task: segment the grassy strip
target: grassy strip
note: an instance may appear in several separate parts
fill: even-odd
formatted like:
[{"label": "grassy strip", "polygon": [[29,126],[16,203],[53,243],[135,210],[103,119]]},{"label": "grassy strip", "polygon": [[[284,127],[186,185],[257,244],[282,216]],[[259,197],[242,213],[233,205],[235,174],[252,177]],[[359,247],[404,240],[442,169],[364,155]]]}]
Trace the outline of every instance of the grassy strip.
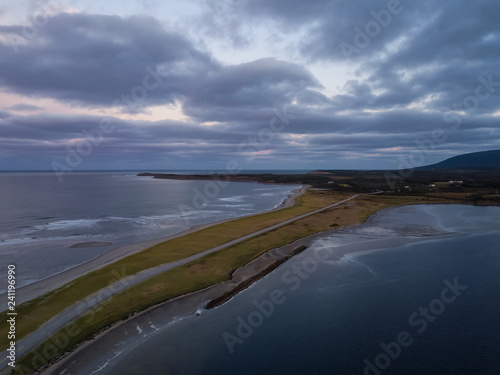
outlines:
[{"label": "grassy strip", "polygon": [[[296,204],[290,208],[233,220],[223,223],[167,241],[126,257],[114,263],[80,277],[65,285],[55,290],[23,304],[17,307],[18,316],[16,336],[18,340],[34,331],[45,322],[66,308],[84,299],[93,293],[104,288],[122,278],[152,267],[184,258],[223,244],[240,237],[279,223],[291,218],[320,208],[345,198],[347,194],[318,191],[310,191],[298,198]],[[6,311],[0,315],[0,331],[7,332],[8,328]],[[2,338],[1,350],[8,348],[6,339]]]},{"label": "grassy strip", "polygon": [[210,301],[205,307],[207,309],[212,309],[223,304],[258,280],[270,273],[291,258],[296,255],[306,250],[308,246],[301,245],[294,249],[290,254],[285,257],[278,259],[266,268],[258,273],[250,277],[244,281],[240,283],[234,288],[227,292],[221,296]]},{"label": "grassy strip", "polygon": [[[109,303],[100,307],[98,311],[93,311],[72,323],[70,329],[77,333],[68,338],[68,326],[40,345],[37,349],[20,360],[19,364],[28,367],[39,367],[42,354],[47,362],[108,326],[137,312],[164,301],[187,293],[199,290],[230,278],[229,271],[244,265],[259,255],[274,248],[279,247],[311,234],[337,227],[342,227],[362,222],[369,216],[380,209],[398,205],[422,203],[449,203],[449,200],[425,197],[381,196],[365,196],[357,198],[354,207],[339,206],[297,221],[272,231],[209,255],[177,268],[173,269],[135,286],[116,296]],[[62,340],[57,337],[67,337],[65,346],[58,345]]]}]

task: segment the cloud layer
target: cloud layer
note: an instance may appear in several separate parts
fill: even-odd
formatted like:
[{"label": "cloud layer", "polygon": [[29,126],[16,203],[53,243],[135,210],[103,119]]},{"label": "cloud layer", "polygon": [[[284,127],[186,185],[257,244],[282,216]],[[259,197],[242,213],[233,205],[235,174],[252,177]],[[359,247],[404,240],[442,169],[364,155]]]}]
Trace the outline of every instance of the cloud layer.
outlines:
[{"label": "cloud layer", "polygon": [[[167,25],[150,14],[130,17],[79,12],[55,14],[31,39],[12,39],[22,34],[23,25],[0,26],[0,91],[9,98],[20,98],[17,103],[0,107],[0,169],[50,169],[54,161],[64,162],[69,147],[76,146],[106,118],[115,125],[77,168],[138,168],[223,168],[229,159],[240,160],[245,168],[396,168],[401,158],[423,147],[432,148],[421,163],[428,164],[459,153],[499,148],[498,138],[500,85],[500,29],[495,15],[500,14],[500,3],[484,0],[447,3],[435,0],[411,1],[288,0],[264,1],[234,1],[223,9],[210,5],[199,12],[198,24],[184,30]],[[243,34],[250,24],[255,36],[265,36],[270,49],[292,50],[300,56],[293,62],[281,57],[255,52],[250,59],[228,63],[218,58],[214,42],[232,48],[235,55],[244,48],[258,50],[262,45]],[[347,66],[349,71],[341,89],[326,88],[327,76],[312,73],[319,64],[338,72],[338,67]],[[39,102],[49,100],[69,109],[66,113],[55,113]],[[156,115],[173,103],[180,110],[179,116]],[[241,144],[257,142],[254,153],[243,152]],[[437,132],[442,135],[437,142],[433,136]],[[283,119],[283,108],[291,114]],[[219,30],[233,30],[230,36]]]}]

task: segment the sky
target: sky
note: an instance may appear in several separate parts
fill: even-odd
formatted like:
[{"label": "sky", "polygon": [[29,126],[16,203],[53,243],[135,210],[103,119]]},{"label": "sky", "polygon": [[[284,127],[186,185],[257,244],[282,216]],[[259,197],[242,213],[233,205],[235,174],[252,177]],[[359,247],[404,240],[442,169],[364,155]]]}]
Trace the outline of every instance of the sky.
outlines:
[{"label": "sky", "polygon": [[396,169],[431,164],[462,153],[499,149],[500,93],[500,2],[489,0],[187,0],[183,1],[139,0],[65,0],[13,1],[0,0],[0,170],[46,170],[63,171],[109,169],[148,170],[202,169],[224,171],[237,167],[248,170],[269,169]]}]

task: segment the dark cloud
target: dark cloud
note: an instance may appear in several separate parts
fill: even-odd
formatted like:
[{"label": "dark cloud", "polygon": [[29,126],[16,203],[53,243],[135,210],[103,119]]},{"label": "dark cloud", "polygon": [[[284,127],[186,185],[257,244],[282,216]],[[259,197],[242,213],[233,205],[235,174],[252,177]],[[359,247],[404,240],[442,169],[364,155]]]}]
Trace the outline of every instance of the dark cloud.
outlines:
[{"label": "dark cloud", "polygon": [[[432,98],[426,107],[442,110],[446,108],[452,108],[456,105],[461,105],[467,97],[476,95],[475,91],[480,82],[478,78],[493,75],[493,80],[500,83],[500,70],[497,63],[500,56],[500,30],[495,15],[500,13],[500,3],[481,0],[467,2],[463,1],[459,5],[442,2],[438,3],[432,2],[434,10],[428,20],[420,19],[421,25],[415,32],[409,33],[406,41],[397,49],[387,54],[385,58],[376,65],[372,61],[365,63],[363,68],[368,70],[375,86],[386,90],[394,97],[397,93],[412,92],[404,100],[400,100],[401,105],[408,104],[417,99]],[[488,99],[481,102],[482,111],[496,111],[500,90],[500,84]],[[382,102],[388,99],[387,96],[380,98]],[[458,18],[462,22],[455,22]]]},{"label": "dark cloud", "polygon": [[[115,118],[107,118],[114,126],[113,132],[105,133],[89,155],[84,156],[81,168],[98,168],[100,164],[115,168],[194,168],[222,168],[230,160],[238,160],[242,166],[256,167],[270,163],[277,167],[317,165],[335,168],[350,168],[363,159],[363,168],[377,168],[396,167],[400,157],[420,148],[427,147],[432,140],[434,130],[441,129],[447,138],[445,142],[431,143],[429,155],[425,162],[439,161],[444,153],[453,155],[456,148],[468,151],[488,149],[496,130],[496,119],[490,116],[465,122],[461,128],[455,130],[438,115],[404,111],[390,112],[378,116],[358,115],[341,115],[331,116],[297,112],[295,118],[280,132],[273,133],[272,138],[264,138],[257,148],[265,153],[256,155],[255,159],[248,159],[252,154],[248,148],[240,148],[252,135],[258,140],[259,130],[267,128],[270,115],[265,121],[219,124],[215,126],[205,126],[195,123],[172,121],[127,121]],[[54,161],[64,163],[69,150],[76,150],[86,137],[95,137],[102,118],[95,116],[67,116],[43,115],[39,116],[14,116],[0,121],[0,149],[3,156],[0,167],[7,168],[19,158],[34,168],[50,170]]]},{"label": "dark cloud", "polygon": [[10,107],[10,109],[20,111],[36,111],[43,110],[44,108],[34,105],[23,103],[18,103],[20,104],[16,104]]},{"label": "dark cloud", "polygon": [[[303,28],[307,29],[306,37],[300,41],[299,46],[302,53],[312,59],[345,61],[346,57],[341,46],[345,43],[359,50],[350,56],[354,59],[361,55],[370,55],[380,52],[380,49],[397,39],[417,22],[421,19],[421,13],[428,14],[429,10],[425,1],[415,4],[408,0],[363,0],[359,1],[343,0],[317,0],[306,2],[299,0],[279,0],[273,1],[258,0],[246,3],[245,10],[250,17],[265,18],[275,23],[278,27],[287,32]],[[373,36],[357,42],[356,37],[358,33],[354,28],[360,28],[362,33],[366,33],[366,27]],[[375,19],[383,19],[384,26],[370,30]]]},{"label": "dark cloud", "polygon": [[[268,130],[278,111],[291,114],[284,127],[263,144],[251,167],[396,168],[400,158],[425,144],[436,130],[444,131],[446,140],[436,143],[426,162],[431,163],[459,153],[498,148],[498,118],[500,91],[500,29],[497,25],[500,3],[487,0],[444,2],[436,0],[411,1],[407,0],[313,0],[237,1],[226,0],[222,2],[208,1],[199,28],[188,28],[196,41],[167,28],[151,17],[139,16],[127,18],[89,14],[58,14],[31,40],[18,46],[17,54],[9,44],[0,44],[0,85],[3,90],[30,96],[48,97],[84,106],[107,107],[120,98],[122,110],[129,112],[147,111],[147,107],[176,102],[190,119],[183,121],[129,121],[112,119],[116,129],[106,136],[81,167],[168,167],[211,168],[233,159],[248,161],[248,153],[239,151],[239,145]],[[79,115],[52,115],[14,116],[7,112],[0,112],[0,153],[10,164],[14,158],[47,170],[53,160],[64,160],[68,147],[84,137],[83,132],[98,128],[101,117]],[[305,62],[336,66],[347,62],[356,76],[344,84],[340,93],[330,96],[323,94],[321,78],[312,76],[307,66],[267,57],[232,65],[224,65],[202,47],[204,38],[228,38],[235,51],[252,44],[252,33],[245,33],[252,24],[281,32],[271,37],[293,47]],[[132,93],[138,94],[147,73],[161,80],[161,84],[146,90],[146,98],[130,105]],[[356,31],[374,32],[364,47],[355,41]],[[21,26],[0,26],[0,34],[20,33]],[[357,50],[347,60],[342,48],[348,44]],[[11,109],[28,111],[36,108],[19,103]],[[385,20],[378,33],[369,28]],[[287,38],[298,30],[302,33],[300,39]]]},{"label": "dark cloud", "polygon": [[201,31],[205,37],[209,37],[215,40],[229,40],[231,48],[238,49],[243,49],[248,47],[252,42],[254,32],[251,24],[245,21],[244,10],[245,0],[206,0],[202,2],[204,6],[202,15],[195,18],[194,22],[196,22],[199,31]]},{"label": "dark cloud", "polygon": [[325,97],[312,89],[321,87],[314,77],[304,68],[296,64],[280,61],[270,58],[255,61],[234,66],[227,66],[211,73],[206,75],[195,87],[192,94],[184,101],[184,110],[187,114],[206,121],[231,121],[262,117],[262,113],[270,113],[270,109],[297,101],[305,105],[328,101]]},{"label": "dark cloud", "polygon": [[8,112],[4,111],[0,111],[0,119],[2,119],[6,118],[11,117],[11,114]]},{"label": "dark cloud", "polygon": [[[424,109],[446,110],[461,102],[474,93],[479,76],[493,74],[500,82],[500,70],[497,63],[500,57],[500,33],[497,16],[500,12],[500,3],[487,0],[448,2],[433,0],[412,1],[406,0],[363,0],[359,1],[341,0],[319,0],[308,2],[297,0],[279,0],[273,1],[258,0],[245,3],[245,11],[249,19],[263,18],[286,33],[294,29],[306,29],[305,36],[302,40],[294,42],[304,58],[314,61],[349,63],[356,68],[364,92],[352,91],[349,95],[336,97],[337,104],[343,108],[383,109],[406,106],[425,101]],[[482,110],[496,111],[500,90],[496,90],[493,100],[481,102]]]},{"label": "dark cloud", "polygon": [[[187,38],[173,31],[166,31],[158,21],[150,17],[140,16],[125,18],[110,16],[75,13],[69,14],[62,13],[54,16],[31,40],[16,46],[17,53],[9,43],[0,44],[0,86],[23,95],[50,97],[63,101],[82,105],[99,106],[109,106],[123,95],[134,96],[139,106],[170,103],[188,92],[190,84],[216,65],[208,54],[195,48]],[[22,34],[22,26],[0,26],[0,33],[6,36],[10,33]],[[162,72],[161,85],[156,85],[157,80],[151,79],[144,83],[144,76],[151,75],[150,70]],[[142,86],[148,90],[136,88]]]},{"label": "dark cloud", "polygon": [[[137,112],[148,106],[184,101],[187,113],[194,115],[204,111],[217,111],[221,107],[238,109],[242,107],[266,108],[296,100],[308,103],[325,99],[308,89],[321,87],[310,73],[299,65],[267,58],[235,66],[223,66],[212,59],[210,55],[195,48],[188,39],[176,33],[167,31],[154,19],[140,16],[125,19],[120,17],[83,14],[58,14],[28,43],[17,46],[19,50],[16,54],[8,44],[0,44],[0,84],[6,89],[29,96],[43,96],[81,105],[98,106],[109,106],[118,99],[123,109],[128,112]],[[19,32],[20,26],[0,27],[0,33]],[[143,79],[150,75],[146,85]],[[213,120],[209,114],[206,120]],[[162,81],[157,85],[156,78]]]}]

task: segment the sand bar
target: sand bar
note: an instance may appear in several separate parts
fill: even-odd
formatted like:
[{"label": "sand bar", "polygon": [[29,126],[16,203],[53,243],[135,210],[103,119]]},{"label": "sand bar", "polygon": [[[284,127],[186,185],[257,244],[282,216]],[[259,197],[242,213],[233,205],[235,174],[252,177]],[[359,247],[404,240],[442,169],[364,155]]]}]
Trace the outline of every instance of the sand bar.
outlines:
[{"label": "sand bar", "polygon": [[87,242],[77,243],[70,246],[70,248],[80,248],[99,247],[105,247],[113,244],[111,243],[113,242],[97,241],[90,241],[92,242]]}]

